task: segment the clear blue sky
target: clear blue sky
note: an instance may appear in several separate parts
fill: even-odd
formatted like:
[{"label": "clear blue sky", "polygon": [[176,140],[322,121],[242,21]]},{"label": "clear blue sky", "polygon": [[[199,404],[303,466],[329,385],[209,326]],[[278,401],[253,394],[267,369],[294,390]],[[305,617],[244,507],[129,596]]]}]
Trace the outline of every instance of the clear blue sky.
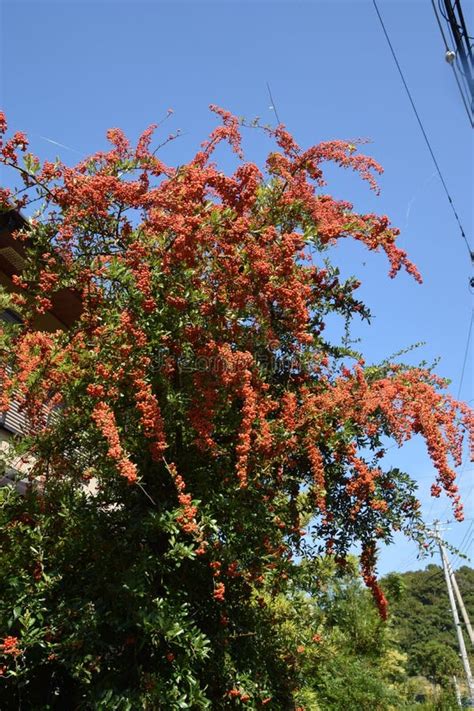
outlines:
[{"label": "clear blue sky", "polygon": [[[164,150],[163,159],[178,163],[188,159],[215,123],[207,104],[216,103],[246,117],[260,116],[263,122],[275,122],[265,84],[269,81],[279,115],[303,146],[331,138],[369,137],[373,142],[366,149],[385,166],[381,197],[376,198],[350,175],[331,172],[330,193],[353,200],[358,210],[383,212],[402,228],[400,243],[419,267],[425,280],[421,287],[403,275],[391,282],[387,277],[388,266],[383,256],[368,255],[361,247],[343,244],[332,255],[344,274],[356,273],[364,283],[361,291],[374,316],[373,325],[358,330],[368,360],[377,361],[414,342],[427,342],[411,360],[442,358],[436,371],[452,380],[451,391],[457,395],[472,308],[468,284],[470,268],[468,255],[401,83],[370,0],[281,0],[152,1],[91,1],[3,0],[1,7],[1,105],[6,111],[12,128],[28,132],[34,151],[44,158],[59,155],[68,163],[104,146],[105,130],[120,125],[132,138],[172,107],[176,113],[163,131],[181,128],[185,135]],[[472,132],[445,55],[430,0],[379,0],[379,7],[466,232],[474,246],[472,211]],[[408,470],[419,482],[423,509],[429,519],[450,517],[445,498],[433,503],[428,494],[434,471],[420,441],[401,450],[390,449],[390,462]],[[418,568],[415,546],[399,541],[382,553],[380,572]],[[460,481],[468,519],[474,517],[472,464],[465,462]],[[268,146],[258,131],[247,133],[248,157],[261,162]],[[452,525],[445,535],[450,542],[459,545],[473,521]],[[465,400],[473,399],[472,372],[469,358],[461,393]],[[469,29],[474,34],[474,14],[467,2],[463,3]]]}]

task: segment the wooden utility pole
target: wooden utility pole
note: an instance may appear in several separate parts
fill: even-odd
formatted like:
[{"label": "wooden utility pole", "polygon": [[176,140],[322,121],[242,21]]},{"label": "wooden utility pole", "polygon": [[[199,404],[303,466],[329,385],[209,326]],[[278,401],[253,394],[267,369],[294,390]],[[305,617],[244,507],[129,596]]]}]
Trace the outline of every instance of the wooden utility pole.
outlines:
[{"label": "wooden utility pole", "polygon": [[447,560],[448,568],[451,579],[453,589],[467,630],[470,641],[474,648],[474,632],[471,625],[468,614],[463,601],[455,576],[453,569],[449,560],[446,555]]},{"label": "wooden utility pole", "polygon": [[462,660],[469,692],[469,697],[470,705],[474,706],[474,683],[461,626],[455,599],[450,571],[450,565],[444,547],[443,542],[439,534],[438,524],[435,523],[434,535],[439,547],[448,593],[450,604],[457,635],[460,654]]},{"label": "wooden utility pole", "polygon": [[454,674],[453,677],[453,682],[455,690],[456,698],[456,699],[458,706],[462,708],[462,700],[458,681],[456,676]]}]

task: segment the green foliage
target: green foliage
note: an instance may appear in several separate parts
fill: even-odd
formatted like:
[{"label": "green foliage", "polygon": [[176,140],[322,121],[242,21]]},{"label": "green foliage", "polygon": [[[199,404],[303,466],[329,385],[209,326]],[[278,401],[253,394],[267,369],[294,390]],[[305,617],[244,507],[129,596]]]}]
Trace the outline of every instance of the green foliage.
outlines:
[{"label": "green foliage", "polygon": [[[356,562],[351,558],[343,571],[328,557],[295,565],[287,591],[275,594],[269,581],[263,588],[250,590],[250,605],[233,611],[238,620],[224,645],[221,641],[227,624],[216,602],[213,609],[201,596],[200,589],[205,583],[194,566],[195,554],[182,540],[174,519],[165,511],[139,510],[128,489],[113,507],[104,496],[99,507],[95,499],[59,484],[51,498],[31,493],[24,499],[7,487],[0,490],[0,525],[3,530],[0,620],[8,635],[18,637],[25,648],[0,688],[0,708],[13,711],[22,704],[29,709],[178,709],[234,708],[249,696],[246,708],[262,708],[255,699],[272,699],[264,707],[274,709],[304,708],[308,711],[359,709],[455,709],[451,675],[460,673],[442,575],[436,565],[416,573],[388,575],[383,582],[391,604],[391,623],[384,624],[356,571]],[[465,567],[458,572],[459,583],[471,610],[473,571]],[[225,696],[230,687],[240,693],[240,697]]]},{"label": "green foliage", "polygon": [[[12,277],[16,291],[7,297],[0,288],[0,308],[16,308],[19,324],[0,324],[0,414],[15,406],[24,416],[23,437],[6,452],[3,463],[29,469],[30,486],[23,498],[8,488],[0,491],[0,525],[3,535],[0,557],[0,709],[154,710],[260,708],[287,711],[298,709],[402,709],[405,660],[385,623],[387,602],[376,576],[377,545],[401,530],[416,539],[424,535],[415,483],[407,473],[383,465],[388,438],[399,444],[417,433],[423,436],[457,518],[463,515],[449,458],[458,458],[469,409],[443,393],[444,382],[428,370],[388,363],[367,367],[351,341],[350,321],[370,314],[356,295],[358,279],[342,280],[338,268],[321,259],[327,246],[349,236],[388,256],[391,277],[402,268],[420,281],[419,272],[396,243],[398,233],[385,216],[355,213],[349,203],[326,195],[322,166],[329,161],[358,172],[375,190],[379,166],[346,141],[330,141],[302,150],[282,127],[267,131],[274,142],[263,174],[254,163],[240,163],[232,175],[222,173],[212,154],[223,140],[240,156],[239,122],[227,111],[214,107],[222,122],[186,166],[165,166],[150,147],[153,128],[144,132],[134,148],[118,128],[107,132],[112,147],[72,167],[25,157],[27,138],[18,131],[0,147],[0,162],[17,171],[23,186],[17,193],[17,209],[40,200],[44,206],[10,238],[20,240],[23,268]],[[436,647],[436,663],[425,673],[446,680],[453,662]],[[324,336],[325,325],[337,314],[345,327],[343,340]],[[61,318],[63,297],[71,306],[67,328],[54,330],[51,312]],[[374,597],[363,587],[349,555],[359,545],[361,578]],[[13,193],[0,189],[0,211],[11,211]],[[403,601],[403,589],[392,580],[394,599]],[[0,112],[0,135],[6,131],[6,119]]]},{"label": "green foliage", "polygon": [[298,571],[298,584],[291,594],[267,601],[272,614],[275,628],[283,638],[286,648],[294,650],[295,670],[299,675],[299,689],[296,695],[297,703],[307,710],[386,709],[404,708],[405,655],[397,651],[390,627],[382,621],[369,594],[356,571],[355,561],[350,558],[344,571],[339,570],[330,559],[326,558],[310,565],[303,564]]},{"label": "green foliage", "polygon": [[[1,489],[0,525],[5,532],[2,547],[0,621],[6,634],[20,638],[23,652],[16,660],[15,670],[10,670],[1,687],[0,708],[16,709],[21,702],[31,709],[65,708],[67,702],[78,708],[156,709],[209,708],[209,698],[221,698],[237,676],[246,690],[266,695],[268,682],[284,707],[291,702],[283,664],[274,658],[272,636],[268,616],[256,605],[240,614],[241,632],[234,633],[229,651],[221,643],[223,628],[218,603],[210,605],[201,598],[213,581],[200,579],[193,564],[196,554],[186,551],[183,543],[177,556],[178,527],[165,512],[137,512],[127,491],[128,509],[123,503],[99,506],[90,496],[58,487],[53,498],[31,494],[24,500],[8,487]],[[262,683],[251,682],[258,663]],[[167,544],[165,536],[174,524],[175,529]],[[245,635],[250,624],[259,631]]]},{"label": "green foliage", "polygon": [[[448,705],[439,706],[441,698],[443,704],[455,704],[453,685],[453,674],[462,683],[464,672],[460,658],[455,629],[442,568],[432,564],[424,570],[399,574],[390,574],[383,579],[382,584],[389,598],[391,613],[391,622],[399,649],[406,655],[407,661],[406,668],[411,679],[424,678],[430,682],[425,690],[418,688],[418,696],[422,698],[432,696],[432,708],[452,708]],[[470,620],[474,615],[474,570],[464,565],[455,574]],[[432,684],[439,686],[438,691],[433,695]]]}]

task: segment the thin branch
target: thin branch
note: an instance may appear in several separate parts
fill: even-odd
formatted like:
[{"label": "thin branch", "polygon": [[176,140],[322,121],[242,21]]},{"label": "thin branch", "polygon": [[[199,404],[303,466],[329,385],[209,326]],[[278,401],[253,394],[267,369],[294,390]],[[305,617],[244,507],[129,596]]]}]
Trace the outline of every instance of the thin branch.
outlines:
[{"label": "thin branch", "polygon": [[157,506],[156,502],[154,500],[146,490],[140,482],[136,482],[137,485],[151,502],[154,506]]}]

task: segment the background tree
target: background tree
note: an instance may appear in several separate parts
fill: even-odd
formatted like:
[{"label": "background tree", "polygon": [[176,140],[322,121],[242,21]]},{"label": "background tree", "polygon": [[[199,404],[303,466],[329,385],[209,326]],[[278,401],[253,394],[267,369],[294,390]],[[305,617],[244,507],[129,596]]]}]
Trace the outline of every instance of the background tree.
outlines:
[{"label": "background tree", "polygon": [[[391,627],[381,619],[368,591],[363,587],[355,559],[350,558],[343,571],[329,559],[320,561],[313,575],[317,581],[303,577],[302,588],[306,585],[311,594],[305,596],[306,604],[311,606],[319,622],[315,645],[308,645],[303,654],[305,662],[300,695],[302,705],[309,709],[322,709],[343,710],[348,708],[389,710],[405,708],[406,656],[398,650]],[[314,627],[301,612],[298,616],[299,623],[303,628],[310,629]],[[287,614],[286,619],[291,619],[291,615]]]},{"label": "background tree", "polygon": [[[442,568],[431,563],[423,570],[385,576],[382,583],[390,601],[391,619],[398,647],[407,657],[406,672],[412,677],[424,677],[441,688],[452,697],[454,693],[452,675],[456,675],[461,685],[463,685],[464,671],[459,655],[459,650]],[[456,572],[456,577],[470,620],[474,615],[474,569],[462,565]]]},{"label": "background tree", "polygon": [[[152,126],[133,148],[118,128],[108,132],[112,150],[95,154],[74,167],[40,161],[27,151],[27,138],[19,132],[1,144],[2,159],[24,182],[17,192],[2,190],[4,210],[40,199],[42,207],[17,234],[26,262],[15,283],[18,292],[2,295],[3,304],[19,313],[22,323],[1,325],[1,412],[16,398],[30,424],[17,450],[34,458],[31,492],[22,499],[9,492],[1,492],[5,537],[2,583],[4,707],[15,708],[22,699],[34,709],[69,703],[78,708],[225,708],[246,703],[252,707],[295,708],[301,683],[299,656],[272,633],[274,620],[263,592],[282,595],[298,574],[294,554],[307,561],[326,553],[344,567],[350,548],[358,542],[362,575],[385,618],[386,602],[375,572],[377,541],[390,541],[394,529],[422,536],[413,480],[399,470],[382,468],[386,443],[390,438],[400,445],[416,433],[423,436],[438,473],[431,492],[438,497],[443,489],[453,501],[456,517],[463,517],[452,464],[460,461],[463,429],[473,423],[470,410],[443,392],[444,382],[430,371],[392,362],[368,366],[348,342],[332,342],[323,335],[328,314],[340,315],[348,331],[352,317],[369,318],[368,309],[356,298],[357,279],[340,280],[338,270],[321,257],[327,246],[349,236],[388,256],[391,277],[403,268],[419,280],[418,272],[395,242],[398,233],[384,216],[356,213],[348,202],[334,199],[324,192],[323,164],[328,161],[357,172],[376,190],[377,162],[358,153],[355,144],[336,140],[302,150],[282,127],[265,129],[274,143],[264,170],[243,160],[238,119],[213,106],[222,121],[192,160],[176,169],[165,165],[151,148]],[[64,287],[79,294],[83,311],[71,329],[52,333],[37,329],[37,318]],[[212,160],[217,145],[227,141],[241,161],[229,177]],[[301,527],[311,521],[311,536]]]}]

